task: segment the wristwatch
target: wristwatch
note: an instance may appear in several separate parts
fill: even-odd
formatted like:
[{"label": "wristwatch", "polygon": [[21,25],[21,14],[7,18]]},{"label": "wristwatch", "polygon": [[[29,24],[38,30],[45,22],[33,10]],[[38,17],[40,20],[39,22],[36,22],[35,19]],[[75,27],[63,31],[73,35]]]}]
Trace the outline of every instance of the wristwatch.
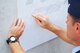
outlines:
[{"label": "wristwatch", "polygon": [[5,41],[9,44],[10,43],[14,43],[18,41],[18,40],[16,36],[12,36],[10,37]]}]

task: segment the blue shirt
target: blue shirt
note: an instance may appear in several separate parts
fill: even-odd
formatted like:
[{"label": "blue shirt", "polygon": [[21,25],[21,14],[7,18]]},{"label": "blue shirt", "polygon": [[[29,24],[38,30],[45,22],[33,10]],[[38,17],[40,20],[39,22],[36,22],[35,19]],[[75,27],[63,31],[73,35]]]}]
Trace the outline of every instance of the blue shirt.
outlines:
[{"label": "blue shirt", "polygon": [[80,46],[77,47],[72,50],[72,53],[80,53]]}]

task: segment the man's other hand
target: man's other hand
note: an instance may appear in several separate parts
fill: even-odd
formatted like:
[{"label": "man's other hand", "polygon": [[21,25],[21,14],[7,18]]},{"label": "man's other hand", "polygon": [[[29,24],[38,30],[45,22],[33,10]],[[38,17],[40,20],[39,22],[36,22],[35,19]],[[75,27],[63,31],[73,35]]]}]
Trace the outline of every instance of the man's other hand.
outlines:
[{"label": "man's other hand", "polygon": [[18,18],[12,23],[9,33],[10,36],[15,35],[18,39],[22,34],[24,30],[25,26],[25,25],[23,20],[19,18]]}]

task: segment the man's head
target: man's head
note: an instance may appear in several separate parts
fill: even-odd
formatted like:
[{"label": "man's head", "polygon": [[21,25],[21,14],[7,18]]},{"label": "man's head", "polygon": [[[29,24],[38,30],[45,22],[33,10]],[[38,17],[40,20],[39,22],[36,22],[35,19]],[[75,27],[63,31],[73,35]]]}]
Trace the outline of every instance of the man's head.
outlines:
[{"label": "man's head", "polygon": [[80,42],[80,0],[71,0],[73,1],[70,0],[69,4],[70,2],[70,5],[68,11],[69,15],[68,13],[67,22],[67,36],[71,39],[75,41]]},{"label": "man's head", "polygon": [[79,41],[80,43],[80,17],[79,19],[75,18],[71,15],[69,14],[67,18],[67,33],[68,37],[75,41]]}]

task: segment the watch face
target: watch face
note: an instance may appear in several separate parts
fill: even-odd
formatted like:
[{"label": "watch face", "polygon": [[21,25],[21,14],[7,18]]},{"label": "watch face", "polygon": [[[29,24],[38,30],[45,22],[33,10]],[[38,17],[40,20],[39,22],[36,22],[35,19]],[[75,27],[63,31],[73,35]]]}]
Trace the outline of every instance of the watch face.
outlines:
[{"label": "watch face", "polygon": [[11,37],[10,39],[11,41],[15,41],[17,39],[15,37]]},{"label": "watch face", "polygon": [[8,40],[6,40],[8,44],[10,43],[14,43],[18,41],[16,36],[10,36],[12,37],[8,38]]}]

